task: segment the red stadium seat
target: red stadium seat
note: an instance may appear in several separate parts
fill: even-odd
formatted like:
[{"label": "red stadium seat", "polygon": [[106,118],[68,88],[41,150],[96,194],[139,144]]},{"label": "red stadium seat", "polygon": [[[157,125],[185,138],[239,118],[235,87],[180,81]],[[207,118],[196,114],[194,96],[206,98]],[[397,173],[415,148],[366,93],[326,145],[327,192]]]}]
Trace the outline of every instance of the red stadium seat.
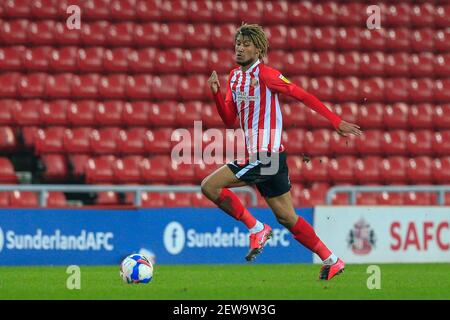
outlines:
[{"label": "red stadium seat", "polygon": [[44,71],[48,70],[49,66],[49,60],[51,53],[53,49],[48,46],[39,46],[41,47],[27,48],[23,54],[23,59],[22,61],[23,67],[29,71]]},{"label": "red stadium seat", "polygon": [[355,77],[348,77],[344,78],[335,80],[334,89],[334,95],[335,101],[342,102],[358,101],[359,95],[359,79]]},{"label": "red stadium seat", "polygon": [[109,74],[111,75],[101,77],[98,87],[98,91],[101,96],[108,99],[117,98],[121,98],[125,97],[125,88],[127,77],[125,74]]},{"label": "red stadium seat", "polygon": [[90,158],[90,156],[83,154],[71,154],[68,156],[69,160],[69,167],[71,174],[74,179],[84,179],[84,177],[88,161]]},{"label": "red stadium seat", "polygon": [[450,130],[443,130],[443,131],[432,133],[432,143],[431,141],[433,154],[437,155],[438,156],[449,156],[450,154]]},{"label": "red stadium seat", "polygon": [[215,105],[208,104],[204,104],[202,108],[201,119],[202,123],[203,121],[203,126],[207,127],[208,128],[212,128],[223,127],[224,125],[223,121],[218,113]]},{"label": "red stadium seat", "polygon": [[38,196],[35,192],[25,191],[13,191],[10,195],[9,203],[11,208],[35,208],[39,206]]},{"label": "red stadium seat", "polygon": [[329,182],[328,167],[329,159],[325,157],[312,157],[311,161],[308,162],[303,165],[302,174],[305,180],[309,182]]},{"label": "red stadium seat", "polygon": [[335,53],[331,51],[323,51],[319,52],[315,52],[311,54],[310,66],[310,70],[311,74],[318,76],[327,75],[333,75],[335,67]]},{"label": "red stadium seat", "polygon": [[61,154],[48,154],[44,155],[40,158],[42,166],[42,178],[46,181],[66,181],[69,176],[69,172],[66,157]]},{"label": "red stadium seat", "polygon": [[408,154],[407,145],[408,133],[403,130],[391,130],[393,131],[388,131],[384,133],[383,138],[381,141],[381,147],[384,154],[388,156],[397,155],[402,155],[404,156]]},{"label": "red stadium seat", "polygon": [[130,70],[134,73],[153,73],[155,70],[155,66],[154,66],[156,58],[159,54],[159,51],[154,48],[146,48],[130,52],[129,61],[129,66]]},{"label": "red stadium seat", "polygon": [[378,194],[377,201],[377,205],[388,205],[390,206],[403,205],[404,201],[404,194],[400,192],[382,192]]},{"label": "red stadium seat", "polygon": [[151,93],[152,75],[143,75],[128,76],[127,81],[125,87],[125,95],[131,99],[151,99]]},{"label": "red stadium seat", "polygon": [[409,56],[409,69],[412,76],[417,77],[429,77],[433,75],[434,69],[434,65],[435,58],[433,54],[429,52],[423,52],[425,53],[414,54]]},{"label": "red stadium seat", "polygon": [[340,3],[337,12],[337,24],[344,26],[361,26],[366,19],[366,15],[364,13],[364,7],[362,3],[350,2],[352,3]]},{"label": "red stadium seat", "polygon": [[448,27],[448,17],[450,13],[450,6],[446,5],[445,6],[443,2],[442,5],[437,6],[435,7],[435,11],[434,20],[436,27],[443,28]]},{"label": "red stadium seat", "polygon": [[435,81],[433,93],[434,95],[434,100],[438,102],[450,102],[450,78],[446,78],[444,79]]},{"label": "red stadium seat", "polygon": [[92,152],[96,154],[115,154],[118,148],[117,145],[117,141],[120,135],[120,129],[115,127],[105,127],[107,128],[102,128],[98,130],[93,130],[91,133],[90,143]]},{"label": "red stadium seat", "polygon": [[82,12],[85,12],[85,18],[89,20],[105,20],[110,18],[111,14],[109,6],[110,2],[109,0],[88,0],[83,3]]},{"label": "red stadium seat", "polygon": [[359,92],[359,100],[365,103],[367,102],[371,103],[376,102],[384,102],[386,95],[385,87],[385,83],[383,79],[379,77],[372,77],[374,78],[363,79],[360,81]]},{"label": "red stadium seat", "polygon": [[191,202],[192,194],[188,193],[182,193],[169,192],[164,195],[165,200],[165,203],[166,207],[189,207],[191,206]]},{"label": "red stadium seat", "polygon": [[9,97],[13,97],[15,98],[17,94],[17,87],[21,78],[21,74],[13,72],[9,72],[11,73],[6,73],[0,74],[0,97],[5,98]]},{"label": "red stadium seat", "polygon": [[88,127],[77,127],[75,128],[66,130],[64,135],[63,142],[65,151],[69,153],[87,153],[91,152],[90,143],[90,139],[91,133],[93,129]]},{"label": "red stadium seat", "polygon": [[176,125],[179,127],[193,127],[195,121],[201,121],[202,103],[198,101],[191,101],[184,103],[179,103],[176,107]]},{"label": "red stadium seat", "polygon": [[65,72],[70,71],[72,72],[76,70],[78,51],[77,47],[72,46],[63,47],[58,49],[53,49],[53,50],[49,59],[49,64],[52,70],[55,70],[59,72]]},{"label": "red stadium seat", "polygon": [[348,193],[335,193],[333,196],[332,201],[332,205],[334,206],[345,205],[349,205],[349,197]]},{"label": "red stadium seat", "polygon": [[271,51],[268,55],[268,64],[272,67],[278,70],[287,70],[287,67],[285,67],[285,64],[288,59],[292,60],[291,55],[282,50],[271,50]]},{"label": "red stadium seat", "polygon": [[294,205],[297,207],[311,207],[319,205],[324,205],[325,203],[325,194],[319,190],[308,189],[306,188],[302,190],[301,191],[300,196],[299,196],[296,204],[294,200]]},{"label": "red stadium seat", "polygon": [[160,7],[161,13],[161,18],[162,20],[173,21],[186,21],[188,17],[187,15],[188,11],[188,5],[187,1],[183,0],[174,0],[172,1],[166,2],[162,2]]},{"label": "red stadium seat", "polygon": [[203,208],[207,207],[212,208],[217,206],[210,200],[200,192],[199,192],[192,194],[192,198],[191,201],[192,207],[198,207]]},{"label": "red stadium seat", "polygon": [[313,8],[312,13],[312,17],[314,25],[336,25],[337,21],[338,11],[338,7],[336,3],[334,2],[327,2],[325,3],[319,3],[314,5]]},{"label": "red stadium seat", "polygon": [[288,17],[289,24],[294,25],[300,24],[303,25],[308,25],[308,26],[313,24],[313,19],[312,15],[313,7],[312,3],[310,1],[294,2],[289,2]]},{"label": "red stadium seat", "polygon": [[133,40],[134,42],[134,23],[130,22],[119,22],[121,23],[111,24],[110,26],[106,31],[106,44],[113,46],[130,46],[134,45]]},{"label": "red stadium seat", "polygon": [[298,182],[302,182],[304,181],[303,172],[304,163],[302,157],[294,155],[289,156],[291,157],[287,157],[287,163],[289,170],[289,176],[291,181],[295,183]]},{"label": "red stadium seat", "polygon": [[85,170],[86,178],[86,183],[110,183],[114,182],[114,174],[112,169],[112,165],[115,160],[115,156],[102,156],[97,158],[88,160]]},{"label": "red stadium seat", "polygon": [[326,129],[319,129],[312,131],[308,131],[306,134],[304,145],[306,153],[311,156],[321,156],[330,154],[330,131]]},{"label": "red stadium seat", "polygon": [[35,145],[35,141],[39,128],[35,126],[25,126],[27,127],[23,127],[21,131],[21,134],[25,148],[29,149],[33,149]]},{"label": "red stadium seat", "polygon": [[124,102],[117,100],[110,100],[98,103],[95,112],[95,118],[97,123],[101,126],[119,126],[123,124],[122,115],[124,107]]},{"label": "red stadium seat", "polygon": [[298,50],[300,51],[295,51],[291,54],[287,54],[284,62],[286,69],[286,74],[291,75],[306,75],[310,74],[310,65],[311,55],[309,51]]},{"label": "red stadium seat", "polygon": [[358,152],[363,156],[372,155],[377,155],[382,154],[381,142],[383,138],[383,132],[378,130],[365,130],[361,136],[357,138],[355,142],[356,146],[355,147]]},{"label": "red stadium seat", "polygon": [[384,116],[383,118],[385,127],[388,129],[408,129],[408,112],[409,114],[408,106],[404,103],[396,103],[392,105],[386,105],[384,111]]},{"label": "red stadium seat", "polygon": [[427,130],[418,130],[420,131],[410,132],[407,141],[407,149],[410,154],[414,156],[421,156],[430,155],[432,151],[432,143],[433,135],[431,131]]},{"label": "red stadium seat", "polygon": [[17,90],[20,96],[24,98],[31,98],[44,96],[47,74],[43,73],[32,73],[27,75],[22,75],[21,79],[17,86]]},{"label": "red stadium seat", "polygon": [[437,77],[443,78],[447,76],[450,72],[450,53],[446,53],[448,54],[444,54],[436,55],[434,57],[434,75],[439,76]]},{"label": "red stadium seat", "polygon": [[67,117],[67,111],[70,107],[70,101],[66,100],[54,100],[47,103],[42,103],[40,110],[40,120],[46,125],[57,125],[55,126],[61,125],[63,126],[68,124]]},{"label": "red stadium seat", "polygon": [[22,58],[26,50],[25,46],[11,46],[7,47],[0,48],[0,69],[3,70],[18,71],[23,68],[22,63]]},{"label": "red stadium seat", "polygon": [[415,129],[432,129],[434,125],[433,122],[433,106],[428,103],[420,103],[409,106],[408,117],[408,123],[410,128]]},{"label": "red stadium seat", "polygon": [[150,108],[150,103],[143,101],[136,101],[134,102],[125,102],[122,118],[124,122],[126,126],[149,126],[149,120],[148,120]]},{"label": "red stadium seat", "polygon": [[282,141],[284,141],[283,145],[284,144],[290,152],[294,154],[298,154],[304,151],[304,142],[306,133],[306,129],[301,129],[291,128],[293,129],[288,129],[282,132]]},{"label": "red stadium seat", "polygon": [[184,24],[180,23],[170,23],[168,24],[161,24],[160,27],[159,44],[165,47],[183,47],[185,42],[186,32],[186,28]]},{"label": "red stadium seat", "polygon": [[414,30],[410,35],[410,43],[412,51],[417,52],[421,52],[434,51],[434,30],[429,28],[429,26],[427,26],[428,28]]},{"label": "red stadium seat", "polygon": [[435,33],[434,38],[435,50],[443,53],[447,53],[450,49],[450,43],[449,45],[450,39],[450,31],[447,26],[447,29],[439,30]]},{"label": "red stadium seat", "polygon": [[359,159],[357,159],[355,163],[354,170],[355,182],[362,184],[381,183],[382,182],[382,178],[380,174],[380,167],[382,162],[382,158],[378,156],[369,156]]},{"label": "red stadium seat", "polygon": [[95,204],[101,206],[117,206],[121,204],[121,202],[118,194],[112,191],[107,191],[103,192],[98,192],[96,197]]},{"label": "red stadium seat", "polygon": [[195,24],[190,24],[186,25],[186,30],[185,45],[183,46],[190,48],[196,48],[207,47],[211,46],[211,40],[212,28],[213,28],[211,24],[201,23],[197,23]]},{"label": "red stadium seat", "polygon": [[128,60],[131,54],[132,49],[124,47],[119,48],[109,49],[104,51],[103,60],[103,69],[107,72],[128,72]]},{"label": "red stadium seat", "polygon": [[166,207],[165,202],[164,194],[163,193],[151,192],[142,192],[141,195],[141,203],[142,207],[154,207],[161,208]]},{"label": "red stadium seat", "polygon": [[71,87],[73,75],[72,73],[60,73],[53,75],[48,75],[46,79],[46,89],[45,91],[47,96],[51,98],[71,98],[71,92],[72,88]]},{"label": "red stadium seat", "polygon": [[200,1],[193,2],[189,2],[188,5],[188,11],[187,18],[192,22],[211,22],[212,20],[213,14],[212,9],[213,11],[213,5],[214,4],[209,1],[204,0],[200,0]]},{"label": "red stadium seat", "polygon": [[118,183],[137,183],[141,182],[140,166],[143,159],[141,156],[129,156],[122,159],[118,159],[114,162],[112,167],[113,169],[115,180]]},{"label": "red stadium seat", "polygon": [[360,38],[361,44],[360,42],[361,49],[369,51],[375,51],[379,50],[380,51],[384,50],[386,45],[386,40],[385,42],[386,37],[384,29],[372,29],[374,30],[366,29],[362,29],[361,33],[360,34]]},{"label": "red stadium seat", "polygon": [[55,39],[53,34],[55,27],[55,22],[51,20],[45,20],[43,21],[31,22],[27,29],[28,34],[27,36],[30,43],[34,45],[51,45],[55,43]]},{"label": "red stadium seat", "polygon": [[223,49],[229,49],[234,47],[234,36],[236,31],[236,27],[232,24],[224,24],[222,25],[217,25],[212,28],[211,36],[211,40],[210,38],[211,43],[214,48]]},{"label": "red stadium seat", "polygon": [[136,13],[136,17],[142,21],[159,21],[161,17],[161,2],[158,0],[146,0],[144,1],[137,1],[136,5],[135,6]]},{"label": "red stadium seat", "polygon": [[146,136],[147,129],[135,127],[125,131],[124,130],[120,132],[120,136],[117,142],[118,144],[118,151],[122,154],[141,154],[145,153],[145,149],[144,140]]},{"label": "red stadium seat", "polygon": [[150,158],[143,160],[141,170],[141,174],[145,182],[150,183],[165,183],[169,182],[168,169],[171,163],[170,156],[154,156]]},{"label": "red stadium seat", "polygon": [[171,126],[175,124],[176,114],[175,116],[176,107],[176,103],[172,101],[167,101],[165,102],[161,102],[157,104],[151,104],[148,115],[149,116],[148,121],[150,125],[154,127],[165,126]]},{"label": "red stadium seat", "polygon": [[106,21],[96,21],[98,22],[84,23],[81,24],[81,35],[80,39],[82,44],[86,46],[102,46],[106,44],[106,36],[107,30],[112,26]]},{"label": "red stadium seat", "polygon": [[386,35],[386,39],[385,48],[389,51],[409,51],[410,49],[410,30],[405,27],[397,27],[399,28],[387,29]]},{"label": "red stadium seat", "polygon": [[432,79],[428,78],[423,78],[421,79],[412,79],[410,83],[409,93],[409,97],[411,101],[418,102],[426,102],[433,101],[433,92],[434,82]]},{"label": "red stadium seat", "polygon": [[[54,37],[55,44],[69,46],[77,45],[81,43],[81,34],[80,30],[75,29],[71,29],[73,30],[67,28],[66,21],[62,22],[55,22]],[[64,12],[66,14],[64,9],[63,13]]]},{"label": "red stadium seat", "polygon": [[341,53],[336,56],[335,67],[335,74],[339,76],[359,76],[360,72],[360,56],[358,52],[353,51],[351,52],[347,52]]},{"label": "red stadium seat", "polygon": [[436,194],[431,193],[427,192],[407,192],[405,195],[404,200],[404,204],[406,205],[425,206],[436,205],[437,203],[437,198]]},{"label": "red stadium seat", "polygon": [[11,18],[26,18],[31,16],[31,9],[29,4],[28,1],[24,0],[16,0],[14,1],[6,1],[4,5],[3,4],[4,14],[7,16]]},{"label": "red stadium seat", "polygon": [[0,157],[0,183],[5,184],[14,184],[18,182],[18,178],[17,177],[12,163],[8,158],[4,157]]},{"label": "red stadium seat", "polygon": [[94,114],[97,107],[97,102],[92,100],[80,100],[82,101],[73,102],[67,112],[67,118],[70,124],[74,126],[92,126],[96,125],[95,115]]},{"label": "red stadium seat", "polygon": [[335,155],[337,156],[342,155],[353,155],[357,154],[356,143],[356,141],[361,138],[351,135],[344,137],[339,134],[335,131],[331,134],[330,145],[330,152]]},{"label": "red stadium seat", "polygon": [[155,69],[160,73],[177,73],[181,72],[182,68],[183,56],[183,51],[178,48],[166,49],[168,50],[161,51],[155,62]]},{"label": "red stadium seat", "polygon": [[313,49],[311,37],[313,30],[310,26],[296,26],[288,29],[287,41],[289,46],[292,50],[311,50]]},{"label": "red stadium seat", "polygon": [[312,45],[315,50],[331,50],[335,49],[336,45],[337,32],[335,28],[333,27],[319,27],[321,28],[317,28],[313,29],[313,31],[311,39]]},{"label": "red stadium seat", "polygon": [[295,127],[297,126],[302,128],[307,126],[306,115],[306,107],[301,103],[296,102],[298,103],[291,103],[282,105],[284,125],[286,128]]},{"label": "red stadium seat", "polygon": [[24,100],[15,104],[15,108],[12,110],[13,114],[14,122],[21,126],[26,126],[41,125],[40,115],[39,110],[43,102],[37,99],[30,100]]},{"label": "red stadium seat", "polygon": [[356,158],[352,156],[344,156],[334,159],[330,160],[328,169],[328,173],[330,178],[332,182],[336,184],[343,183],[353,183],[355,178],[354,173],[354,165]]},{"label": "red stadium seat", "polygon": [[409,102],[409,89],[410,83],[409,79],[403,78],[392,78],[390,79],[385,79],[384,83],[386,92],[386,102]]},{"label": "red stadium seat", "polygon": [[37,155],[43,154],[54,153],[64,153],[63,143],[63,139],[66,128],[64,127],[52,127],[45,129],[38,129],[35,139],[35,151]]},{"label": "red stadium seat", "polygon": [[360,70],[361,74],[367,76],[383,76],[385,72],[385,58],[384,53],[379,51],[374,51],[376,52],[361,53]]},{"label": "red stadium seat", "polygon": [[263,22],[264,12],[264,7],[262,2],[253,0],[248,0],[250,1],[243,2],[239,2],[238,15],[239,20],[237,21],[252,21],[250,22],[255,23],[259,24]]},{"label": "red stadium seat", "polygon": [[316,96],[319,100],[323,101],[327,101],[334,100],[334,79],[330,77],[326,76],[325,77],[313,78],[310,79],[310,82],[308,87],[308,91],[312,94]]},{"label": "red stadium seat", "polygon": [[103,69],[103,64],[104,48],[100,47],[90,47],[88,48],[80,48],[78,52],[77,67],[80,71],[87,72],[101,72]]},{"label": "red stadium seat", "polygon": [[136,16],[136,11],[135,7],[136,5],[136,1],[132,0],[115,0],[111,2],[110,9],[111,17],[115,20],[123,20],[127,21],[130,20],[134,20]]},{"label": "red stadium seat", "polygon": [[431,171],[433,179],[434,182],[440,184],[447,184],[450,178],[450,157],[448,156],[446,157],[438,158],[434,159],[432,164]]},{"label": "red stadium seat", "polygon": [[171,138],[173,130],[172,128],[167,128],[161,127],[153,130],[148,130],[144,139],[145,150],[151,154],[168,154],[171,149]]},{"label": "red stadium seat", "polygon": [[421,28],[434,25],[434,19],[435,9],[432,3],[422,3],[412,6],[410,14],[410,19],[411,25],[415,28]]},{"label": "red stadium seat", "polygon": [[58,17],[58,12],[57,1],[53,0],[35,0],[31,5],[31,14],[35,17],[39,19],[51,19],[56,20]]},{"label": "red stadium seat", "polygon": [[432,183],[432,170],[431,172],[432,164],[432,159],[427,156],[418,157],[409,159],[406,169],[406,173],[409,181],[412,184],[421,184]]},{"label": "red stadium seat", "polygon": [[383,181],[388,184],[397,183],[403,183],[407,182],[407,177],[406,172],[407,162],[406,158],[396,156],[390,157],[382,160],[380,170],[380,175]]},{"label": "red stadium seat", "polygon": [[263,3],[263,17],[262,17],[264,25],[282,24],[286,24],[288,17],[288,11],[289,7],[287,1],[267,1]]},{"label": "red stadium seat", "polygon": [[275,25],[273,26],[269,26],[265,28],[265,32],[269,42],[272,49],[273,50],[285,50],[289,49],[287,41],[287,34],[288,32],[286,26],[282,25]]},{"label": "red stadium seat", "polygon": [[28,37],[27,35],[27,31],[29,27],[29,21],[24,19],[18,19],[14,20],[8,21],[3,21],[0,25],[0,40],[5,44],[10,45],[23,44],[23,45],[27,44]]},{"label": "red stadium seat", "polygon": [[[10,207],[9,206],[9,199],[10,197],[9,192],[0,192],[0,208]],[[1,8],[0,10],[1,12]]]},{"label": "red stadium seat", "polygon": [[47,195],[47,207],[52,208],[61,208],[66,207],[68,206],[66,198],[63,192],[58,192],[54,191],[52,192],[48,192]]},{"label": "red stadium seat", "polygon": [[1,103],[0,114],[0,126],[3,125],[14,125],[15,123],[14,119],[13,118],[13,110],[18,107],[16,105],[20,104],[20,102],[16,100],[10,99],[3,99]]},{"label": "red stadium seat", "polygon": [[239,8],[238,1],[234,0],[219,0],[213,2],[212,17],[214,22],[221,23],[233,23],[238,20],[238,12]]},{"label": "red stadium seat", "polygon": [[353,50],[359,51],[361,46],[361,39],[360,35],[362,31],[361,32],[361,28],[355,27],[348,27],[344,28],[338,28],[336,35],[337,49],[342,50],[348,51]]},{"label": "red stadium seat", "polygon": [[200,75],[193,75],[180,79],[179,84],[178,91],[179,97],[184,100],[204,100],[205,96],[204,95],[205,89],[207,86],[207,80],[206,76]]},{"label": "red stadium seat", "polygon": [[97,74],[86,74],[82,75],[74,75],[72,79],[72,94],[80,98],[98,98],[98,86],[100,82],[100,76]]},{"label": "red stadium seat", "polygon": [[160,76],[154,76],[151,90],[155,99],[160,100],[176,100],[178,97],[178,84],[181,78],[177,75],[164,75]]},{"label": "red stadium seat", "polygon": [[[187,50],[183,53],[182,62],[182,67],[184,72],[188,74],[195,73],[205,73],[211,70],[215,70],[220,73],[225,72],[230,70],[230,56],[233,57],[232,52],[228,51],[212,52],[210,55],[207,49],[194,49],[192,50]],[[207,67],[211,64],[215,64],[213,68]],[[218,65],[219,62],[222,65]],[[218,58],[220,54],[220,59]]]},{"label": "red stadium seat", "polygon": [[409,54],[402,52],[398,52],[386,55],[385,66],[385,75],[392,77],[409,77],[409,66],[408,62],[409,58]]},{"label": "red stadium seat", "polygon": [[170,179],[172,183],[190,183],[195,181],[195,175],[194,166],[190,163],[180,163],[172,162],[169,166],[168,170],[168,174]]},{"label": "red stadium seat", "polygon": [[[148,23],[136,24],[134,30],[133,39],[135,43],[139,46],[143,47],[152,46],[158,46],[160,41],[160,24],[153,22],[146,22]],[[155,21],[153,20],[146,20],[149,21]]]}]

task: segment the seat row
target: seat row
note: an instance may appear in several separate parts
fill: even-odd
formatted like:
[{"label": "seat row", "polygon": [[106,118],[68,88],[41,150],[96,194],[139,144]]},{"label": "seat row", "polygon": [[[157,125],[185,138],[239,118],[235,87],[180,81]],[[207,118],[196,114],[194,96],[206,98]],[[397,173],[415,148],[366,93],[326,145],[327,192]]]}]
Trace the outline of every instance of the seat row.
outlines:
[{"label": "seat row", "polygon": [[[248,1],[242,2],[235,0],[198,0],[194,1],[178,0],[166,1],[150,0],[38,0],[31,2],[27,0],[17,0],[4,3],[0,8],[0,16],[11,18],[54,19],[67,18],[66,8],[73,4],[78,5],[83,13],[83,18],[87,20],[119,20],[138,21],[225,22],[239,23],[243,21],[250,21],[266,25],[279,23],[298,24],[333,25],[362,25],[367,18],[366,8],[370,3],[330,1],[319,2],[309,1]],[[445,26],[449,24],[445,18],[449,10],[445,0],[439,0],[436,4],[428,3],[392,2],[387,4],[379,3],[383,23],[389,26],[421,26],[440,25]]]},{"label": "seat row", "polygon": [[[234,46],[234,38],[238,25],[232,24],[216,24],[198,23],[194,24],[176,23],[160,23],[155,22],[141,23],[124,22],[112,23],[105,21],[83,22],[80,29],[69,30],[64,22],[57,22],[50,20],[32,22],[22,19],[16,20],[0,20],[0,39],[3,44],[10,45],[30,45],[34,46],[55,45],[100,46],[167,47],[178,47],[195,48],[200,47],[231,50]],[[295,49],[316,50],[341,50],[372,51],[377,50],[422,52],[427,51],[449,52],[450,47],[449,43],[450,35],[449,25],[438,29],[427,27],[412,30],[404,26],[401,27],[369,30],[365,25],[358,27],[335,27],[331,26],[323,27],[299,26],[290,27],[281,24],[264,28],[271,48],[283,50]]]}]

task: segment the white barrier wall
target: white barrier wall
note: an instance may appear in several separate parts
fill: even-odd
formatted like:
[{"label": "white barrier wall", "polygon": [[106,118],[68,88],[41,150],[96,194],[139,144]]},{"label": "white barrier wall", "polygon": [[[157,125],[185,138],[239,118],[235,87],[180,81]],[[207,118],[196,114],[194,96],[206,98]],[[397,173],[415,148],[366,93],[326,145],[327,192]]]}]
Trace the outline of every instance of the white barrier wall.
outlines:
[{"label": "white barrier wall", "polygon": [[[314,226],[317,233],[327,246],[346,262],[351,263],[378,263],[389,262],[393,263],[410,262],[450,262],[450,207],[424,207],[420,206],[398,207],[378,206],[374,207],[362,206],[335,207],[327,206],[317,206],[314,212]],[[314,254],[314,262],[320,262],[319,258]]]}]

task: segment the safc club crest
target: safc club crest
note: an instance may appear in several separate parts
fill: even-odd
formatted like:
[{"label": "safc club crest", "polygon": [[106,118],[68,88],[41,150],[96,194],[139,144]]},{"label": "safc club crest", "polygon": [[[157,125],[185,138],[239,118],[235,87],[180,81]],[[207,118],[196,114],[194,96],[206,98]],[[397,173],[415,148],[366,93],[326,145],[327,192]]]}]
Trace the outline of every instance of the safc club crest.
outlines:
[{"label": "safc club crest", "polygon": [[355,254],[360,255],[365,255],[370,253],[376,242],[374,230],[370,226],[362,217],[361,219],[354,224],[353,228],[350,232],[347,240],[349,246]]}]

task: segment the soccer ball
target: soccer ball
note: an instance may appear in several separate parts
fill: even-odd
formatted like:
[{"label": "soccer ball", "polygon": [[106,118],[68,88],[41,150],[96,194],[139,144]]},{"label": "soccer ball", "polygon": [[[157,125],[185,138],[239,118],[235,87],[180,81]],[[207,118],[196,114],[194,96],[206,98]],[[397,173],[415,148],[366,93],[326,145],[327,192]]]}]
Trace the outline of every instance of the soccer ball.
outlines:
[{"label": "soccer ball", "polygon": [[126,257],[122,262],[120,266],[120,275],[124,282],[129,284],[134,283],[148,283],[152,280],[153,274],[153,265],[144,255],[140,254],[133,254]]}]

